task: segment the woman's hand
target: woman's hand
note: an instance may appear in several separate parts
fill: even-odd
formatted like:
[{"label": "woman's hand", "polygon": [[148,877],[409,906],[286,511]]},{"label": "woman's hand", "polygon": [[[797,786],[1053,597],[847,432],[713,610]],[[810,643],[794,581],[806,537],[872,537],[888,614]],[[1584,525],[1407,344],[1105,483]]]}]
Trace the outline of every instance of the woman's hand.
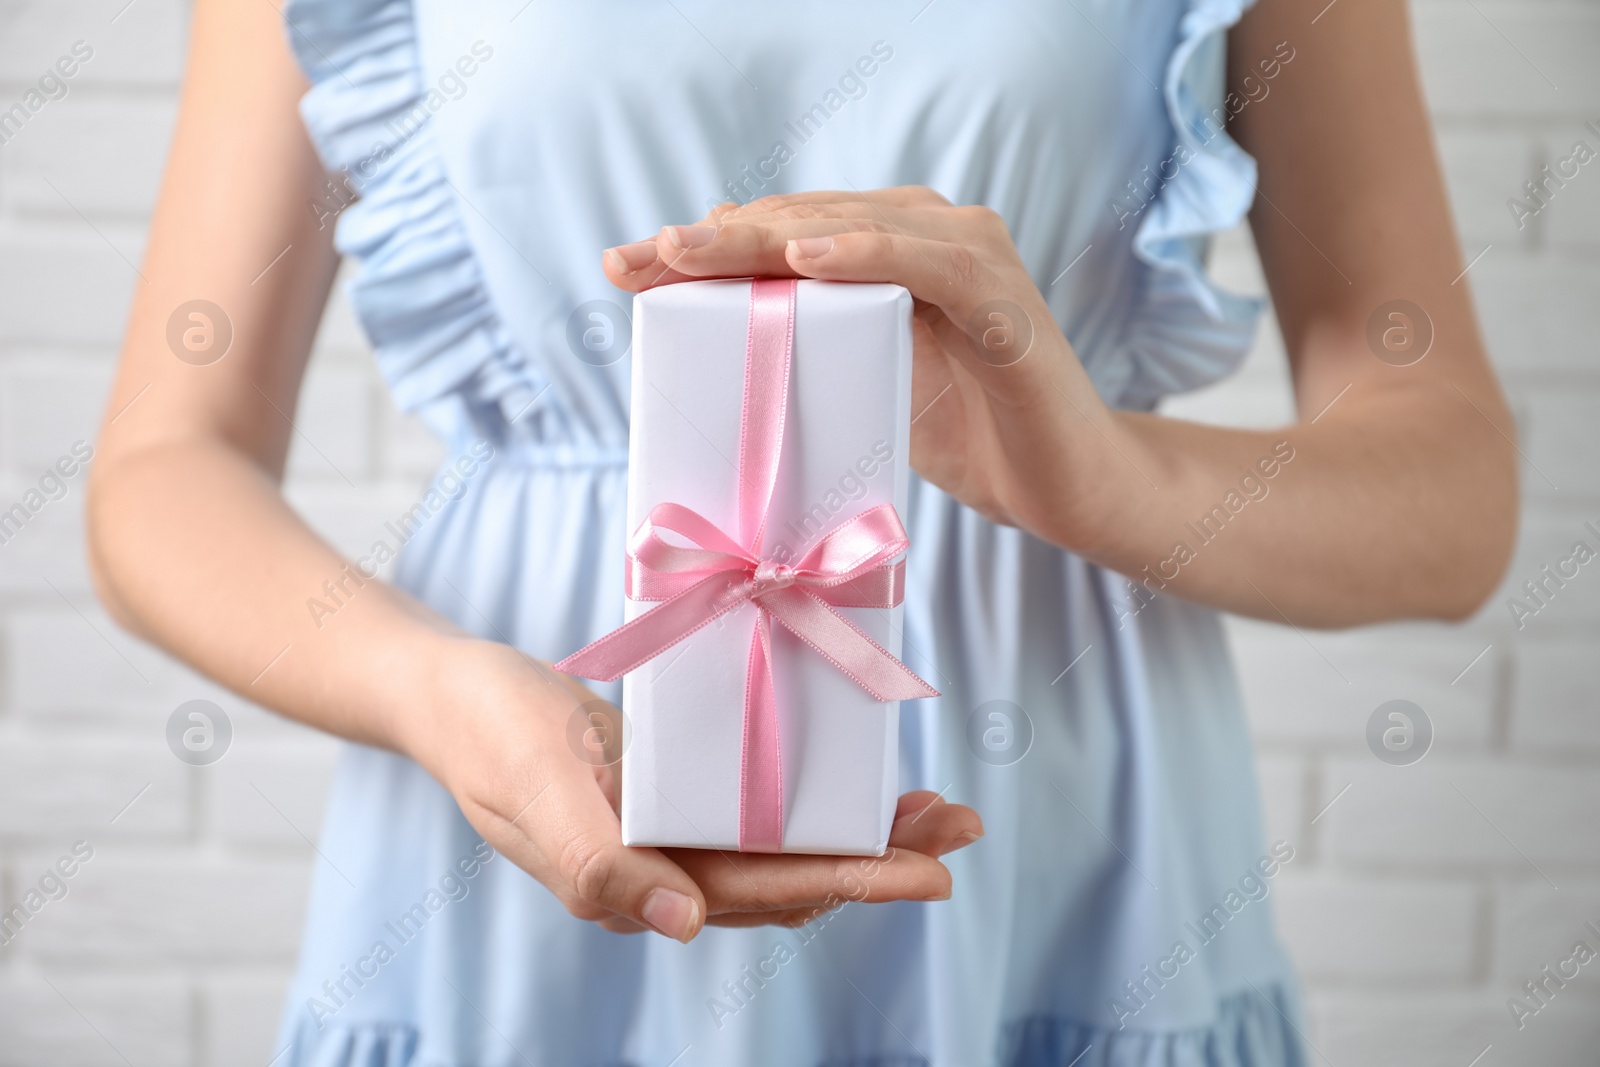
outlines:
[{"label": "woman's hand", "polygon": [[707,924],[737,926],[802,922],[846,901],[941,900],[950,897],[950,873],[935,857],[970,843],[983,832],[979,817],[968,807],[945,803],[929,792],[903,796],[886,857],[874,859],[624,847],[618,817],[621,731],[573,730],[574,715],[584,727],[591,715],[615,716],[615,710],[577,682],[501,644],[453,638],[442,654],[438,685],[402,740],[405,750],[449,789],[472,825],[493,847],[544,884],[573,915],[622,933],[650,928],[687,943]]},{"label": "woman's hand", "polygon": [[774,276],[901,284],[916,300],[911,462],[921,475],[992,520],[1038,529],[1048,524],[1034,492],[1027,491],[1029,468],[1067,450],[1067,437],[1084,432],[1088,419],[1107,425],[1111,420],[1020,259],[1002,218],[985,207],[957,207],[928,188],[906,187],[867,192],[823,192],[767,197],[743,206],[724,204],[693,226],[667,226],[655,238],[606,251],[603,266],[617,286],[634,291],[672,282],[712,277]]}]

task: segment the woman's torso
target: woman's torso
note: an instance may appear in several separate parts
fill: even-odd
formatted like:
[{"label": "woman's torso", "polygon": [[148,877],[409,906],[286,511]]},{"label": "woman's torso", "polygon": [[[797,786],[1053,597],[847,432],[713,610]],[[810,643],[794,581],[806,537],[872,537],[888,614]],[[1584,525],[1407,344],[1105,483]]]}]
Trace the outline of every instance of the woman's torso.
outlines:
[{"label": "woman's torso", "polygon": [[[1225,374],[1250,342],[1255,306],[1214,290],[1198,268],[1204,235],[1237,222],[1252,196],[1253,165],[1203,121],[1221,69],[1218,35],[1239,13],[1229,0],[832,4],[776,9],[696,2],[301,2],[287,6],[297,50],[316,83],[303,108],[320,150],[363,194],[340,218],[340,247],[364,261],[352,294],[400,404],[421,414],[457,456],[486,441],[496,456],[408,537],[397,580],[469,629],[554,660],[620,622],[628,371],[625,307],[599,270],[599,250],[702,215],[710,203],[773,192],[928,184],[957,203],[986,203],[1005,216],[1024,260],[1103,395],[1132,408]],[[302,963],[284,1023],[303,1063],[707,1063],[1067,1063],[1090,1046],[1081,1063],[1295,1063],[1293,994],[1261,894],[1236,890],[1263,858],[1249,744],[1219,625],[1204,608],[1131,594],[1126,582],[1013,529],[995,527],[920,482],[911,504],[905,659],[945,694],[902,708],[902,787],[938,789],[984,814],[987,837],[951,858],[956,898],[940,905],[849,906],[814,932],[709,930],[691,946],[609,934],[570,918],[528,877],[497,858],[430,909],[427,894],[477,843],[448,796],[407,760],[352,747],[337,779],[321,847],[339,871],[319,870]],[[1013,725],[1015,747],[996,753],[977,740],[997,710]],[[421,901],[427,923],[403,943],[392,921]],[[599,349],[576,340],[597,313],[616,331]]]}]

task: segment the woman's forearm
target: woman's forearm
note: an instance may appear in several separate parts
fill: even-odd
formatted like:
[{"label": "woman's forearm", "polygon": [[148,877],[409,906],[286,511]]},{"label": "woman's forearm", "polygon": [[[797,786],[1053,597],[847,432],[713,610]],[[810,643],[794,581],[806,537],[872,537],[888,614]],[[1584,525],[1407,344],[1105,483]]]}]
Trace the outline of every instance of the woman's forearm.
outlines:
[{"label": "woman's forearm", "polygon": [[[297,517],[280,496],[278,481],[293,432],[291,421],[307,357],[338,264],[330,225],[310,209],[329,180],[295,108],[306,89],[273,8],[205,3],[196,7],[184,98],[134,300],[91,476],[88,507],[89,555],[97,589],[119,621],[256,703],[346,737],[399,748],[408,716],[429,704],[419,698],[435,648],[448,644],[443,624],[383,582],[365,580],[358,588],[343,570],[345,562]],[[344,606],[319,629],[305,607],[330,579],[354,590]],[[175,329],[204,321],[206,348],[183,350],[173,339]]]},{"label": "woman's forearm", "polygon": [[[716,209],[694,226],[666,226],[655,238],[609,249],[603,262],[614,284],[636,291],[687,279],[763,275],[903,284],[917,300],[911,462],[926,479],[989,518],[1010,523],[1137,580],[1136,589],[1168,592],[1242,613],[1298,625],[1337,626],[1406,617],[1462,618],[1480,605],[1502,573],[1514,539],[1517,501],[1513,430],[1464,289],[1447,279],[1464,275],[1425,155],[1413,162],[1415,199],[1391,225],[1410,223],[1425,240],[1380,248],[1365,240],[1379,209],[1394,211],[1379,188],[1358,203],[1317,169],[1284,165],[1289,193],[1308,198],[1307,220],[1326,202],[1340,205],[1342,225],[1319,216],[1317,247],[1332,246],[1353,274],[1330,284],[1331,261],[1302,246],[1314,239],[1261,213],[1251,222],[1268,269],[1305,422],[1277,434],[1210,428],[1111,408],[1103,399],[1021,259],[1005,220],[989,208],[954,205],[932,190],[918,188],[778,195]],[[1373,319],[1397,293],[1409,293],[1413,326],[1427,329],[1427,344],[1417,353],[1389,349],[1389,332],[1373,341]],[[1413,86],[1407,109],[1420,115]]]},{"label": "woman's forearm", "polygon": [[[1449,382],[1435,380],[1400,389],[1358,381],[1324,416],[1277,431],[1221,429],[1146,413],[1114,413],[1093,433],[1070,408],[1060,417],[1054,443],[1058,462],[1027,464],[1027,496],[1052,503],[1026,523],[1037,533],[1131,578],[1132,612],[1160,591],[1247,615],[1308,626],[1337,627],[1403,617],[1462,618],[1482,603],[1502,574],[1515,534],[1516,468],[1508,421],[1493,386],[1473,399]],[[1085,483],[1099,486],[1092,501],[1075,498]],[[1498,413],[1507,425],[1498,429],[1486,412]]]},{"label": "woman's forearm", "polygon": [[[389,584],[367,577],[316,536],[285,503],[272,480],[255,464],[220,441],[169,441],[107,456],[96,466],[90,501],[89,526],[91,565],[101,596],[120,621],[247,698],[303,722],[354,740],[404,750],[421,711],[443,650],[463,642],[447,623]],[[330,602],[324,583],[332,583],[339,606],[335,615],[316,617],[306,606],[312,598]]]}]

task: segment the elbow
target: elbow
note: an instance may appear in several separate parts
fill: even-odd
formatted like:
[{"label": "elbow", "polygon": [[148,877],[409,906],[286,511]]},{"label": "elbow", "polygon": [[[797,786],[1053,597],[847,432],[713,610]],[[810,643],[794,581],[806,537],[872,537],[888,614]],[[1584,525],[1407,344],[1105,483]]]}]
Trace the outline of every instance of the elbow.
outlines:
[{"label": "elbow", "polygon": [[1492,561],[1475,569],[1477,573],[1469,573],[1446,590],[1434,617],[1440,621],[1452,623],[1464,623],[1476,616],[1486,605],[1503,580],[1509,565],[1513,541],[1508,539],[1505,549],[1496,554]]},{"label": "elbow", "polygon": [[1520,517],[1520,495],[1517,473],[1517,456],[1509,442],[1502,442],[1485,456],[1470,472],[1471,487],[1462,490],[1457,529],[1461,532],[1455,552],[1444,555],[1453,561],[1442,574],[1438,590],[1439,600],[1432,615],[1443,622],[1462,623],[1477,615],[1500,587],[1510,566],[1517,539]]},{"label": "elbow", "polygon": [[1492,576],[1484,580],[1462,582],[1454,589],[1448,591],[1432,615],[1436,620],[1448,623],[1465,623],[1477,615],[1489,601],[1505,572],[1505,564],[1486,572]]},{"label": "elbow", "polygon": [[117,476],[113,465],[103,459],[91,470],[86,493],[84,529],[87,567],[95,595],[108,614],[119,627],[134,634],[142,634],[143,627],[121,592],[123,563],[114,534],[116,523],[114,519]]}]

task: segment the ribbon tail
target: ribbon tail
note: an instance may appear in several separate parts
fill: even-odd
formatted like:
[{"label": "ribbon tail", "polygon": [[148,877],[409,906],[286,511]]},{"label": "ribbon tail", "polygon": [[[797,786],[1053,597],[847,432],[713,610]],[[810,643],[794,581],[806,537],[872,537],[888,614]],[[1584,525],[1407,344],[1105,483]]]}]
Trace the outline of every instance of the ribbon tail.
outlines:
[{"label": "ribbon tail", "polygon": [[748,586],[731,572],[722,572],[710,576],[555,664],[556,670],[597,681],[614,681],[670,648],[748,600]]},{"label": "ribbon tail", "polygon": [[771,649],[768,617],[766,611],[759,611],[751,641],[745,692],[740,793],[739,851],[778,853],[782,848],[783,822],[783,786],[776,697],[771,668]]},{"label": "ribbon tail", "polygon": [[813,594],[826,603],[835,607],[861,607],[886,608],[898,605],[904,601],[905,577],[905,560],[881,564],[845,583],[822,588],[808,587]]},{"label": "ribbon tail", "polygon": [[788,629],[878,700],[883,702],[934,697],[940,694],[868,635],[817,597],[801,589],[792,587],[764,595],[758,603]]}]

